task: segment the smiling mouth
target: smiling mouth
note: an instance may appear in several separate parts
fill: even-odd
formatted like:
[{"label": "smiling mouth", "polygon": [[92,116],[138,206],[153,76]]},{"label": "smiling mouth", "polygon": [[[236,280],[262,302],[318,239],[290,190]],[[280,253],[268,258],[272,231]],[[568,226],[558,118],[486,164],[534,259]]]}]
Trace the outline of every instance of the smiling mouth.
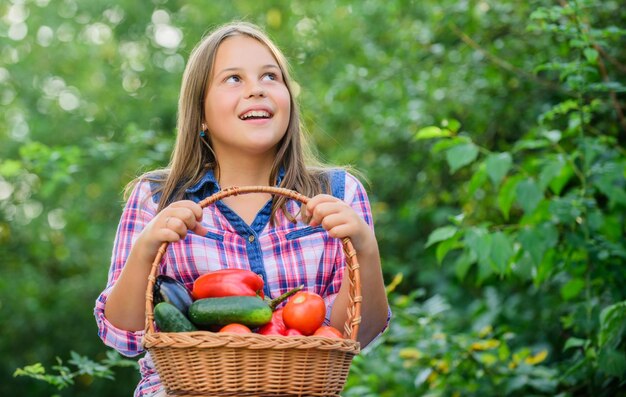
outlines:
[{"label": "smiling mouth", "polygon": [[272,117],[272,114],[267,111],[263,110],[251,110],[240,115],[239,117],[241,120],[262,119],[268,119]]}]

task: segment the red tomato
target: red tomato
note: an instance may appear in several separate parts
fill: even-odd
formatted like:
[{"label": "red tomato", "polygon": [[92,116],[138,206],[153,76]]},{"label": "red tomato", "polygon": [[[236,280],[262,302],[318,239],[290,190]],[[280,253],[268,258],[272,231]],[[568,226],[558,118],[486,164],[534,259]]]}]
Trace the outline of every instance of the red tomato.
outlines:
[{"label": "red tomato", "polygon": [[326,312],[325,302],[321,296],[313,292],[301,291],[296,294],[287,302],[283,308],[283,317],[285,325],[289,328],[295,329],[299,331],[304,335],[311,335],[322,325],[325,318]]},{"label": "red tomato", "polygon": [[286,330],[285,335],[288,336],[302,336],[303,334],[298,330],[296,329],[290,328]]},{"label": "red tomato", "polygon": [[286,335],[286,327],[284,323],[282,313],[283,309],[279,309],[274,311],[270,323],[266,324],[259,328],[258,333],[264,335]]},{"label": "red tomato", "polygon": [[337,329],[331,326],[322,326],[316,330],[313,335],[314,336],[320,336],[332,338],[343,338],[343,336],[341,332]]},{"label": "red tomato", "polygon": [[272,323],[268,323],[260,328],[257,332],[259,334],[268,336],[273,335],[280,335],[284,336],[286,334],[286,330],[283,328],[281,328]]},{"label": "red tomato", "polygon": [[251,333],[252,331],[246,326],[245,325],[236,323],[232,323],[224,326],[218,331],[221,332],[226,332],[242,334]]}]

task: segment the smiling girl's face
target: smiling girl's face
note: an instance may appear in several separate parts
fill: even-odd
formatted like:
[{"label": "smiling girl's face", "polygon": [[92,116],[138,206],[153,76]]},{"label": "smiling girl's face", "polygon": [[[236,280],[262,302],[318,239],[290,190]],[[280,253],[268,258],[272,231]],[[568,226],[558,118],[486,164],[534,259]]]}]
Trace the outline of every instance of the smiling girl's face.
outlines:
[{"label": "smiling girl's face", "polygon": [[284,81],[282,72],[276,60],[268,48],[256,39],[243,35],[237,35],[225,39],[218,48],[204,104],[205,123],[210,136],[213,149],[218,157],[225,155],[266,156],[274,157],[277,145],[286,133],[290,115],[290,94]]}]

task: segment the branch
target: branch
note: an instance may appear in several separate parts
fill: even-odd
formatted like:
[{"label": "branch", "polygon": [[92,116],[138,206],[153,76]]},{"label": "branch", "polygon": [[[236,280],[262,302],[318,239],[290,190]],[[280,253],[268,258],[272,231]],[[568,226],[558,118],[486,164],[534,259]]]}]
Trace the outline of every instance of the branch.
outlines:
[{"label": "branch", "polygon": [[600,46],[598,44],[594,44],[594,48],[598,51],[602,58],[606,59],[608,61],[613,65],[619,70],[624,73],[626,73],[626,65],[624,65],[608,53]]},{"label": "branch", "polygon": [[[590,41],[591,46],[597,51],[599,55],[597,59],[598,67],[604,82],[609,82],[609,79],[603,57],[608,55],[601,48],[598,44]],[[614,90],[610,90],[609,93],[612,105],[616,112],[619,123],[624,133],[626,134],[626,120]],[[575,15],[570,16],[570,18],[576,25],[580,32],[585,32],[591,38],[589,31],[590,22],[587,20],[584,21],[586,26],[581,26],[577,12]],[[560,0],[562,7],[566,7],[567,3],[563,0]]]},{"label": "branch", "polygon": [[[617,98],[617,96],[614,90],[610,90],[609,95],[611,99],[612,104],[615,110],[620,124],[623,131],[626,133],[626,119],[624,115],[623,111]],[[599,69],[602,76],[604,82],[609,82],[609,78],[608,75],[603,58],[600,56],[597,59]],[[602,52],[599,45],[593,42],[593,46],[599,54],[602,54]]]},{"label": "branch", "polygon": [[526,71],[515,66],[501,58],[489,52],[461,30],[459,29],[457,25],[453,23],[448,23],[454,33],[464,42],[468,45],[481,53],[492,62],[502,68],[512,73],[519,75],[535,82],[543,86],[571,95],[571,93],[566,91],[563,87],[550,81],[542,79],[533,74]]},{"label": "branch", "polygon": [[[597,51],[599,55],[597,59],[598,61],[598,66],[604,82],[608,82],[609,80],[607,71],[603,59],[606,59],[622,71],[626,71],[626,67],[613,58],[600,47],[597,43],[591,42],[591,46]],[[614,90],[610,90],[609,93],[612,105],[616,112],[619,123],[624,133],[626,133],[626,120]],[[578,15],[570,15],[569,19],[576,25],[579,32],[589,34],[588,28],[581,26]],[[562,8],[566,8],[570,6],[566,0],[559,0],[558,2]],[[588,20],[584,20],[588,27],[590,24]]]}]

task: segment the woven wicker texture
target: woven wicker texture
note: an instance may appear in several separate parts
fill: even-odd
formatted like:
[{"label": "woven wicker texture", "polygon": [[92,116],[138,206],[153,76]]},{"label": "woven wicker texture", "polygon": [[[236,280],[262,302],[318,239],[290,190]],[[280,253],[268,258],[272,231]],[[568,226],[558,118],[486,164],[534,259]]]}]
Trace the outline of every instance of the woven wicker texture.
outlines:
[{"label": "woven wicker texture", "polygon": [[[310,336],[268,336],[257,334],[216,333],[205,331],[173,333],[157,332],[154,327],[153,302],[152,291],[162,258],[167,249],[168,243],[162,244],[153,263],[146,292],[146,333],[143,340],[144,346],[151,354],[157,370],[169,396],[227,396],[250,397],[338,396],[345,384],[353,357],[359,352],[360,347],[356,339],[361,319],[360,312],[362,299],[359,266],[355,250],[348,238],[342,240],[349,282],[349,303],[343,332],[345,339]],[[229,196],[252,193],[267,193],[284,196],[306,204],[309,198],[291,190],[264,186],[248,186],[222,190],[198,203],[203,208]]]}]

